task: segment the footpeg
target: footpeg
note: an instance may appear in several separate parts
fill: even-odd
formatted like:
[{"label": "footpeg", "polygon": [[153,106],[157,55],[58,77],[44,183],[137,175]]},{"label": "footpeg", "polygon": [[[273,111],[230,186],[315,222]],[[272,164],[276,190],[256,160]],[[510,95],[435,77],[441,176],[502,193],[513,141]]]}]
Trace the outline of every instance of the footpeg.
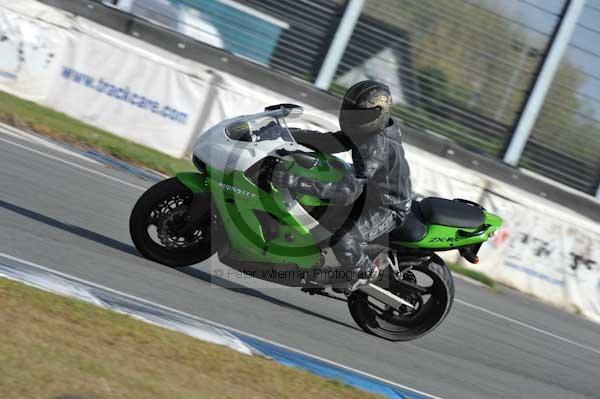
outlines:
[{"label": "footpeg", "polygon": [[356,280],[350,289],[350,291],[354,291],[364,285],[368,284],[373,281],[377,281],[376,280],[379,275],[379,269],[378,267],[374,267],[371,272],[369,276],[367,278],[361,279],[360,278]]}]

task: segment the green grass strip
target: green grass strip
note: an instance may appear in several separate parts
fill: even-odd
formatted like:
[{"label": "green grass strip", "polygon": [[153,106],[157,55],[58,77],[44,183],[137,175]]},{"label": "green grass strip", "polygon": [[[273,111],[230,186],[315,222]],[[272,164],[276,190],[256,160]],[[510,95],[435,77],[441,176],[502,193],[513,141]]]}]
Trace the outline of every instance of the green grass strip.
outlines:
[{"label": "green grass strip", "polygon": [[480,282],[490,287],[491,288],[496,289],[496,282],[491,278],[485,274],[481,272],[462,266],[458,264],[449,264],[449,267],[452,272],[466,276],[472,279]]},{"label": "green grass strip", "polygon": [[175,158],[145,146],[117,136],[108,132],[72,118],[62,113],[12,95],[5,92],[0,91],[0,121],[18,128],[31,131],[51,138],[57,141],[66,143],[82,149],[92,149],[115,158],[143,167],[171,175],[184,170],[194,170],[190,161]]}]

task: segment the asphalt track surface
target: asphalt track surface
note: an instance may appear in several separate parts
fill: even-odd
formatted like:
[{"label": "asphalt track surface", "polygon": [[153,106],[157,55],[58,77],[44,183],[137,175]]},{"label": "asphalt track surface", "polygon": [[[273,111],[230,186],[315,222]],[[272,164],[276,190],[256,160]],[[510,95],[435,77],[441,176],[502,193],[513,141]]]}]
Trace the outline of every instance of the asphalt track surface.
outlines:
[{"label": "asphalt track surface", "polygon": [[480,398],[600,398],[600,326],[579,317],[555,309],[505,288],[500,295],[456,279],[456,300],[450,315],[438,329],[422,339],[406,343],[391,343],[366,334],[355,326],[344,303],[304,294],[297,289],[282,287],[255,279],[238,277],[213,259],[203,264],[181,270],[170,269],[140,257],[131,243],[128,231],[128,219],[131,208],[144,189],[152,184],[134,176],[7,133],[0,127],[0,252],[232,327],[330,360],[430,394],[449,399]]}]

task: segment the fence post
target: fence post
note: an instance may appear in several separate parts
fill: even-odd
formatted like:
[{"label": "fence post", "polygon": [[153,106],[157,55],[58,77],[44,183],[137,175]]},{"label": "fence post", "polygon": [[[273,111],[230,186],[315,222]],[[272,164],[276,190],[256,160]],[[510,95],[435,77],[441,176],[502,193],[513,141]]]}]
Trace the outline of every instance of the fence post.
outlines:
[{"label": "fence post", "polygon": [[586,0],[568,0],[564,8],[546,55],[532,89],[520,114],[513,134],[504,156],[504,162],[514,166],[517,165],[530,135],[535,122],[538,116],[556,72],[564,55]]},{"label": "fence post", "polygon": [[365,0],[349,0],[339,25],[336,31],[326,56],[322,64],[315,82],[315,86],[324,90],[328,90],[335,75],[335,73],[350,39],[362,11]]}]

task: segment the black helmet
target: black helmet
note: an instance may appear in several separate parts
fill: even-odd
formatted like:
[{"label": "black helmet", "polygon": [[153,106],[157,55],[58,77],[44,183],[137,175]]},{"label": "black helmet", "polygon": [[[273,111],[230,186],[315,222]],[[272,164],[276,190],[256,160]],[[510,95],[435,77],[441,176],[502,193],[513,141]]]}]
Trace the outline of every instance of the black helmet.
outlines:
[{"label": "black helmet", "polygon": [[357,136],[375,133],[387,127],[389,123],[391,104],[391,94],[388,86],[382,83],[372,80],[365,80],[354,85],[347,90],[342,100],[339,118],[340,126],[343,132],[350,136]]}]

